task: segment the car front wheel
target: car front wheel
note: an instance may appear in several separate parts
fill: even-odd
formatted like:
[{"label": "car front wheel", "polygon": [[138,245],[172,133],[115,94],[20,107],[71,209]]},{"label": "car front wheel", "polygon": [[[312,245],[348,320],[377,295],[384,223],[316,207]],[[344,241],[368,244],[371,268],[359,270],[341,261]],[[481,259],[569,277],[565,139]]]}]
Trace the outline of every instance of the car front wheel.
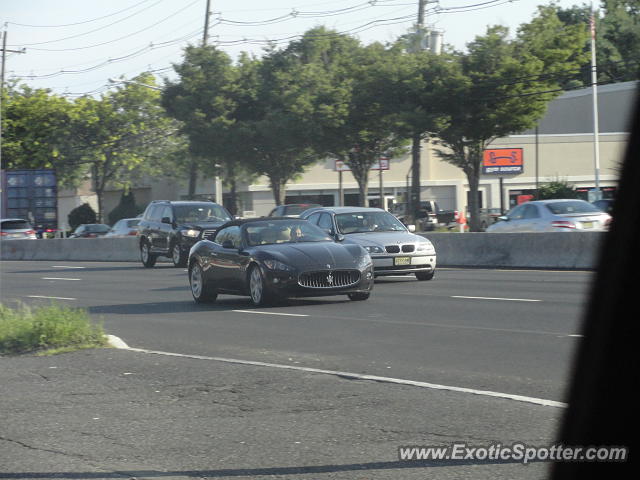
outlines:
[{"label": "car front wheel", "polygon": [[184,267],[187,262],[187,256],[181,248],[179,243],[175,243],[172,248],[172,260],[175,267]]},{"label": "car front wheel", "polygon": [[141,243],[140,248],[140,256],[142,264],[146,268],[151,268],[156,264],[157,257],[150,252],[150,247],[147,241]]},{"label": "car front wheel", "polygon": [[263,306],[271,303],[275,300],[266,287],[263,275],[260,269],[257,265],[254,265],[249,272],[249,291],[252,303],[256,306]]},{"label": "car front wheel", "polygon": [[192,295],[196,303],[211,303],[215,301],[217,297],[217,292],[213,285],[208,281],[206,279],[201,266],[195,261],[192,266],[189,273],[190,286]]}]

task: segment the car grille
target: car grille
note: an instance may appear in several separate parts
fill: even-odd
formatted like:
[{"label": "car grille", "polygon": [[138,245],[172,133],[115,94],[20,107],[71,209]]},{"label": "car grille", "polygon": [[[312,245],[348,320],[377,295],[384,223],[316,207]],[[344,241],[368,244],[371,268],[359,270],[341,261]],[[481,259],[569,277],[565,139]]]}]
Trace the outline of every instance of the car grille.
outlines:
[{"label": "car grille", "polygon": [[411,244],[401,245],[386,245],[385,249],[387,253],[393,253],[393,254],[402,252],[407,253],[413,252],[415,249],[415,245]]},{"label": "car grille", "polygon": [[299,284],[304,287],[313,288],[327,288],[346,287],[356,284],[360,279],[360,272],[357,270],[336,270],[334,271],[322,271],[302,273],[299,277]]},{"label": "car grille", "polygon": [[204,230],[202,234],[202,239],[213,241],[213,237],[214,238],[217,231],[218,230],[213,229],[211,230]]}]

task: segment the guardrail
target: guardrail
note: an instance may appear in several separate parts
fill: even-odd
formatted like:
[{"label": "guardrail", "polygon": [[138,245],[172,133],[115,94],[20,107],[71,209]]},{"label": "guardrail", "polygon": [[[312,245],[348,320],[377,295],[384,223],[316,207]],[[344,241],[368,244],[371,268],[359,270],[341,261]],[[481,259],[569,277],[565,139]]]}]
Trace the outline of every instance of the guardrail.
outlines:
[{"label": "guardrail", "polygon": [[[597,263],[597,256],[605,233],[591,232],[540,233],[427,233],[420,234],[434,242],[437,254],[437,262],[439,266],[477,267],[490,268],[509,267],[516,268],[593,269]],[[90,261],[139,261],[138,239],[134,237],[121,238],[69,239],[27,240],[7,240],[0,242],[0,259],[5,260],[49,260]]]},{"label": "guardrail", "polygon": [[565,232],[531,233],[427,233],[420,234],[430,240],[435,246],[438,266],[482,267],[487,268],[509,267],[518,268],[567,269],[594,269],[597,265],[598,255],[605,233],[601,232]]},{"label": "guardrail", "polygon": [[61,239],[21,240],[5,240],[0,243],[0,259],[5,260],[49,260],[90,261],[139,261],[138,237],[127,237],[124,238]]}]

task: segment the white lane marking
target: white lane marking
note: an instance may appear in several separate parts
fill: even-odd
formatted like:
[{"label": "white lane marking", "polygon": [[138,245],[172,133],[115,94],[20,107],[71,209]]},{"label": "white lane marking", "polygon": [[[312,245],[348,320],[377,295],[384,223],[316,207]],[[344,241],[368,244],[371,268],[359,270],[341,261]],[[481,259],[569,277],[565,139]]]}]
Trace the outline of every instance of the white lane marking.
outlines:
[{"label": "white lane marking", "polygon": [[78,278],[74,278],[56,277],[42,277],[42,279],[47,280],[54,280],[73,281],[80,281],[83,279]]},{"label": "white lane marking", "polygon": [[84,269],[87,267],[81,266],[71,266],[57,265],[53,265],[52,268],[56,268],[73,269]]},{"label": "white lane marking", "polygon": [[288,316],[299,317],[307,317],[310,315],[306,314],[282,313],[278,312],[267,312],[263,311],[247,310],[232,310],[233,312],[240,313],[249,313],[254,314],[273,315]]},{"label": "white lane marking", "polygon": [[533,302],[540,302],[543,300],[533,299],[527,299],[511,298],[489,297],[466,296],[451,296],[451,298],[472,299],[488,300],[509,301]]},{"label": "white lane marking", "polygon": [[66,300],[77,300],[76,298],[64,297],[47,296],[31,295],[27,295],[28,298],[36,298],[47,299]]},{"label": "white lane marking", "polygon": [[366,380],[378,382],[412,386],[421,388],[450,391],[512,400],[549,407],[564,408],[568,407],[566,403],[545,399],[521,395],[445,385],[387,377],[313,368],[291,365],[218,357],[184,354],[128,347],[126,350],[142,353],[193,359],[215,361],[219,362],[290,370],[344,377],[359,380]]}]

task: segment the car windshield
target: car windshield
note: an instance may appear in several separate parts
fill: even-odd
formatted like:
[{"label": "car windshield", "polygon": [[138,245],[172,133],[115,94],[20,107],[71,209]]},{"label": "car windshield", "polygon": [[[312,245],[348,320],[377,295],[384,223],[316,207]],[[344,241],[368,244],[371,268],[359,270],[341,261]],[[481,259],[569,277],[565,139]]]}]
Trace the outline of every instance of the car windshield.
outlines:
[{"label": "car windshield", "polygon": [[278,220],[276,221],[260,221],[247,224],[244,229],[245,235],[248,245],[252,246],[276,244],[288,243],[311,242],[333,241],[333,239],[322,230],[316,226],[304,220]]},{"label": "car windshield", "polygon": [[175,221],[179,223],[202,222],[206,221],[217,222],[229,221],[231,218],[225,209],[213,203],[204,203],[202,204],[198,204],[178,205],[174,206],[175,216],[176,216]]},{"label": "car windshield", "polygon": [[384,211],[361,211],[363,212],[345,213],[336,215],[336,221],[339,232],[344,234],[378,232],[406,231],[405,227],[396,217],[389,213]]},{"label": "car windshield", "polygon": [[601,213],[601,210],[589,203],[584,201],[576,200],[577,201],[559,202],[550,203],[546,205],[551,212],[556,215],[574,214],[587,213]]},{"label": "car windshield", "polygon": [[126,223],[127,227],[131,227],[136,226],[140,223],[140,220],[139,219],[135,219],[133,220],[128,220]]},{"label": "car windshield", "polygon": [[23,220],[8,220],[6,221],[2,221],[0,229],[4,230],[30,229],[31,225],[27,221]]}]

